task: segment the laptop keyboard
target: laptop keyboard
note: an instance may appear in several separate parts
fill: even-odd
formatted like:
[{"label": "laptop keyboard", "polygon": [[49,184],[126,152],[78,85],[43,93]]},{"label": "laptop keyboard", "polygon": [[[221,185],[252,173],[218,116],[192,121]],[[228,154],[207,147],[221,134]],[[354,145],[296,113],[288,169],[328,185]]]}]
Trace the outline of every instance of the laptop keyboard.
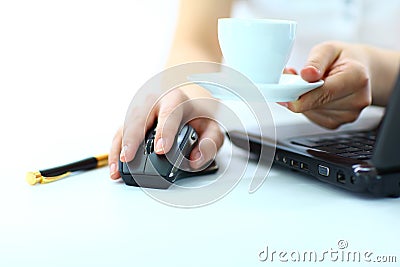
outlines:
[{"label": "laptop keyboard", "polygon": [[295,144],[304,146],[334,154],[342,157],[355,159],[366,160],[371,159],[376,138],[377,130],[372,130],[374,131],[370,131],[343,133],[336,133],[327,135],[315,136],[311,136],[292,140],[292,143]]}]

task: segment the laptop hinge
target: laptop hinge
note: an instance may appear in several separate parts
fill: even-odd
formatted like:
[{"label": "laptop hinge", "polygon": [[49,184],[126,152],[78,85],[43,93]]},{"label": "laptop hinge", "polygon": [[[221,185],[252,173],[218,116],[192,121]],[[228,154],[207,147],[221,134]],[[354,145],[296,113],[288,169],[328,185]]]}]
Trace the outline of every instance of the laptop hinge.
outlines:
[{"label": "laptop hinge", "polygon": [[400,75],[399,73],[396,84],[391,94],[390,100],[387,106],[383,120],[377,136],[372,161],[375,167],[379,170],[383,172],[390,172],[400,170],[400,121],[399,117],[400,113]]}]

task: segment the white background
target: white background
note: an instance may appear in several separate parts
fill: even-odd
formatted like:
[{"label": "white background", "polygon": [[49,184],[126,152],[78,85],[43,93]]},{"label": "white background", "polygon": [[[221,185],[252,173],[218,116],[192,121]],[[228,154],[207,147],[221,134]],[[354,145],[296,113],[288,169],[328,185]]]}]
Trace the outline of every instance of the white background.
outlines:
[{"label": "white background", "polygon": [[137,89],[152,76],[163,69],[171,42],[177,11],[177,1],[87,1],[0,1],[0,87],[2,94],[0,101],[0,113],[2,124],[1,140],[2,156],[4,167],[19,161],[15,166],[38,168],[57,161],[58,156],[72,153],[74,158],[100,153],[108,152],[110,142],[115,130],[123,123],[124,116],[130,100]]}]

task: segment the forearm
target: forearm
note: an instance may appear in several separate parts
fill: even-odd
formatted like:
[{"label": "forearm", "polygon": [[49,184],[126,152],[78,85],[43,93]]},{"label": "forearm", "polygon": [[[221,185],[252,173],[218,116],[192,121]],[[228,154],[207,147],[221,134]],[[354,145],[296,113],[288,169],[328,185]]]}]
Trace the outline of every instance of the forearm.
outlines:
[{"label": "forearm", "polygon": [[[208,49],[197,44],[191,44],[187,42],[186,43],[174,45],[172,49],[170,54],[170,58],[168,59],[167,66],[171,66],[198,61],[216,62],[220,62],[221,56],[213,50]],[[217,103],[212,100],[212,96],[208,91],[201,87],[195,84],[191,84],[179,88],[189,99],[210,98],[210,101],[207,101],[207,105],[196,105],[197,108],[203,110],[196,113],[204,114],[208,114],[209,117],[216,111],[217,107]],[[214,66],[211,66],[210,69],[214,70]]]},{"label": "forearm", "polygon": [[219,48],[218,44],[206,44],[198,42],[194,40],[178,40],[174,42],[174,43],[171,49],[167,63],[167,67],[181,64],[186,63],[198,61],[217,62],[217,63],[221,62],[222,55]]},{"label": "forearm", "polygon": [[[219,47],[217,29],[218,18],[230,16],[232,0],[181,0],[180,9],[177,25],[172,45],[166,66],[169,67],[181,64],[199,61],[214,62],[221,63],[222,55]],[[190,98],[210,97],[209,92],[196,85],[191,86],[186,86],[180,89]]]},{"label": "forearm", "polygon": [[394,86],[399,72],[400,62],[400,52],[381,49],[374,47],[369,46],[365,46],[365,49],[368,54],[368,58],[369,60],[368,64],[370,72],[371,81],[372,96],[372,100],[374,105],[385,106],[388,102],[392,90]]},{"label": "forearm", "polygon": [[[195,62],[198,61],[215,62],[219,63],[222,57],[220,51],[214,47],[210,49],[210,46],[204,45],[199,42],[189,41],[185,41],[181,40],[174,43],[171,50],[169,58],[167,62],[168,67],[185,63]],[[181,88],[186,95],[190,98],[211,97],[210,93],[197,85],[187,86]]]}]

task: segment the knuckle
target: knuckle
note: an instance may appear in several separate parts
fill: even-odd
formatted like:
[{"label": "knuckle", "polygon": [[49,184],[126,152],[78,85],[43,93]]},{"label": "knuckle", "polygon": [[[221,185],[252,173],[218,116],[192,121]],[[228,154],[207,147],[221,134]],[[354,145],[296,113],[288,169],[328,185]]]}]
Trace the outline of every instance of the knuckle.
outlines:
[{"label": "knuckle", "polygon": [[363,87],[361,88],[366,88],[370,86],[370,79],[364,67],[362,68],[364,68],[363,72],[362,72],[360,77],[360,81],[359,81],[361,86]]},{"label": "knuckle", "polygon": [[300,112],[298,106],[299,105],[295,105],[291,103],[289,103],[287,108],[291,111],[295,113],[299,113]]},{"label": "knuckle", "polygon": [[354,121],[358,120],[362,110],[352,110],[348,112],[347,113],[344,117],[345,118],[342,122],[341,124],[350,123],[356,122]]},{"label": "knuckle", "polygon": [[312,112],[307,112],[305,113],[306,117],[315,123],[325,128],[334,130],[335,129],[336,129],[342,124],[335,119],[332,115],[320,116],[313,116],[317,113],[319,113],[319,111],[310,111]]},{"label": "knuckle", "polygon": [[348,118],[347,123],[350,123],[356,121],[358,118],[360,113],[358,112],[353,112],[351,113],[350,113]]},{"label": "knuckle", "polygon": [[331,88],[325,88],[321,94],[317,99],[317,105],[320,106],[328,103],[332,101],[334,97],[335,93],[335,89]]},{"label": "knuckle", "polygon": [[321,69],[321,59],[319,57],[315,56],[310,58],[309,57],[307,64],[311,65],[319,69]]},{"label": "knuckle", "polygon": [[171,116],[180,115],[182,112],[182,108],[184,108],[186,99],[185,95],[179,90],[174,90],[174,91],[167,94],[161,101],[159,107],[158,116],[164,118],[170,117]]},{"label": "knuckle", "polygon": [[332,118],[328,118],[322,125],[323,127],[333,130],[338,128],[342,123],[341,123],[337,121]]},{"label": "knuckle", "polygon": [[181,113],[178,107],[168,106],[169,107],[162,108],[159,113],[158,116],[158,123],[163,124],[165,128],[166,125],[167,126],[172,123],[173,124],[180,123],[182,119]]},{"label": "knuckle", "polygon": [[311,51],[312,51],[311,55],[315,55],[318,57],[310,57],[308,61],[313,64],[318,65],[320,64],[320,60],[323,55],[322,55],[319,53],[315,53],[313,52],[320,51],[325,51],[324,55],[325,54],[330,54],[331,52],[336,50],[339,44],[338,42],[334,41],[326,41],[314,46]]},{"label": "knuckle", "polygon": [[164,101],[176,103],[180,103],[184,102],[187,98],[186,94],[181,90],[181,89],[177,88],[170,91],[169,91],[163,96],[162,101]]},{"label": "knuckle", "polygon": [[365,88],[370,86],[370,77],[369,72],[366,66],[360,62],[355,60],[350,60],[346,63],[348,64],[348,68],[350,69],[352,73],[356,78],[355,80],[357,85],[361,88]]},{"label": "knuckle", "polygon": [[306,111],[307,110],[304,105],[302,101],[300,100],[298,100],[294,102],[289,102],[287,108],[291,111],[295,113],[301,113]]},{"label": "knuckle", "polygon": [[162,108],[160,108],[158,115],[159,118],[163,118],[164,119],[170,116],[171,112],[172,114],[175,108],[174,106],[167,105],[163,105],[165,106],[162,106]]},{"label": "knuckle", "polygon": [[[337,121],[337,125],[335,128],[331,128],[331,129],[335,129],[342,125],[347,123],[351,123],[357,120],[359,116],[360,112],[361,111],[354,110],[346,112],[344,115],[343,115],[337,118],[336,123]],[[331,125],[334,126],[336,125]]]},{"label": "knuckle", "polygon": [[368,106],[371,105],[372,101],[372,99],[369,95],[369,97],[364,97],[360,98],[360,99],[357,103],[356,107],[358,111],[361,111]]},{"label": "knuckle", "polygon": [[148,93],[145,97],[145,102],[146,104],[152,106],[150,105],[154,105],[157,101],[159,101],[160,96],[154,93]]},{"label": "knuckle", "polygon": [[316,46],[321,47],[325,48],[324,49],[324,50],[335,51],[337,48],[338,47],[342,46],[342,42],[338,41],[329,40],[324,42],[323,42],[320,44]]},{"label": "knuckle", "polygon": [[147,111],[148,114],[152,112],[153,110],[157,108],[157,104],[159,103],[160,99],[159,95],[158,95],[154,93],[151,93],[147,94],[142,102],[140,101],[136,101],[135,105],[132,106],[132,109],[131,114],[134,115],[141,114],[145,112],[143,111]]},{"label": "knuckle", "polygon": [[354,105],[358,110],[361,110],[368,106],[372,104],[372,98],[370,80],[368,73],[365,67],[363,66],[359,63],[354,64],[361,65],[359,70],[360,70],[358,77],[358,78],[354,87],[358,88],[358,92],[355,92],[358,96],[357,100]]}]

